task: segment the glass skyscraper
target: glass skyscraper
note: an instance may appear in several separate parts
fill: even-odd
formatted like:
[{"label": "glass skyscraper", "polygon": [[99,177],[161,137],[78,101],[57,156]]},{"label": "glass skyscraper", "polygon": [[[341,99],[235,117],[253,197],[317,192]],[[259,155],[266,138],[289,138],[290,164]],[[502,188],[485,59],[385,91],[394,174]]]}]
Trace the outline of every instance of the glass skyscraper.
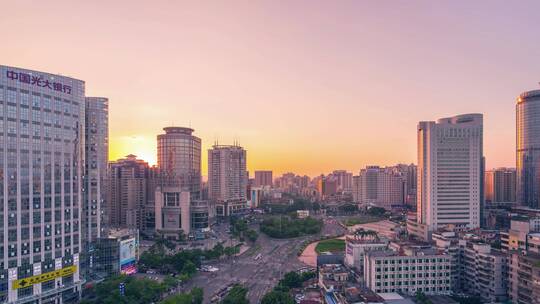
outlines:
[{"label": "glass skyscraper", "polygon": [[85,148],[85,82],[73,78],[0,65],[0,302],[65,303],[78,301],[81,281],[79,264],[81,248],[82,182]]},{"label": "glass skyscraper", "polygon": [[517,178],[517,200],[520,205],[526,206],[532,208],[540,208],[540,89],[521,93],[517,100],[516,111],[516,156]]},{"label": "glass skyscraper", "polygon": [[84,208],[84,212],[82,232],[87,242],[94,242],[102,235],[102,215],[100,211],[104,209],[105,199],[105,184],[108,161],[108,99],[101,97],[86,97],[85,102],[86,139],[85,156],[86,160],[85,169],[85,187],[86,191]]},{"label": "glass skyscraper", "polygon": [[201,183],[201,139],[193,135],[194,130],[190,128],[178,127],[164,127],[165,134],[161,134],[157,136],[158,143],[157,147],[158,157],[158,165],[165,183],[172,185],[181,187],[182,191],[189,191],[191,200],[200,199]]}]

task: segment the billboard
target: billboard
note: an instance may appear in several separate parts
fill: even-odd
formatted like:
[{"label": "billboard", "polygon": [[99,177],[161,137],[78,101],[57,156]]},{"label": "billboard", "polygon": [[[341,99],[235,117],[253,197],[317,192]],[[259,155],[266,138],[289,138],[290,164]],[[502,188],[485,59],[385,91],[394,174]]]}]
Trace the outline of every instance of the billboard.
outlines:
[{"label": "billboard", "polygon": [[137,242],[135,238],[124,240],[120,242],[120,273],[125,274],[132,274],[137,272],[136,265],[137,246]]},{"label": "billboard", "polygon": [[12,284],[12,288],[13,290],[17,289],[24,288],[37,284],[50,281],[59,278],[75,274],[77,268],[76,264],[71,266],[68,266],[54,271],[48,272],[41,274],[13,281]]}]

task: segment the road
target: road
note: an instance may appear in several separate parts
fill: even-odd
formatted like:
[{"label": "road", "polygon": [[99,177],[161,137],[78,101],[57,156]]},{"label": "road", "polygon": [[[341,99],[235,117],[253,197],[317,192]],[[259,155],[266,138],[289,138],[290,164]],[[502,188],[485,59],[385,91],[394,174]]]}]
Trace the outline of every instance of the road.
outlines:
[{"label": "road", "polygon": [[[188,291],[194,287],[202,287],[204,290],[204,303],[209,303],[213,296],[219,291],[233,283],[239,283],[248,288],[248,298],[251,304],[259,303],[265,293],[271,290],[283,276],[287,272],[294,271],[307,265],[299,261],[297,255],[303,244],[307,240],[315,239],[320,236],[308,236],[291,239],[273,239],[261,233],[256,243],[246,252],[240,256],[208,264],[219,268],[219,271],[214,273],[200,272],[182,287],[182,291]],[[333,220],[326,220],[321,235],[330,235],[335,236],[343,234],[345,230]],[[261,253],[261,258],[257,261],[254,257]]]}]

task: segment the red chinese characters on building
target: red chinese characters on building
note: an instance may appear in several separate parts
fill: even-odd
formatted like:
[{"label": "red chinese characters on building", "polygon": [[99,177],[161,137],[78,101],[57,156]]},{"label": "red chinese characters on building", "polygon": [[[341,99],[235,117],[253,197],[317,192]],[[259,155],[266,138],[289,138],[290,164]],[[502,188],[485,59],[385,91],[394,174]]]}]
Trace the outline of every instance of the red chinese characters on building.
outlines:
[{"label": "red chinese characters on building", "polygon": [[5,72],[7,78],[13,80],[18,80],[19,82],[31,85],[50,89],[55,91],[62,92],[67,94],[71,94],[72,90],[71,86],[56,82],[51,82],[47,79],[45,79],[41,76],[36,76],[26,73],[9,70]]}]

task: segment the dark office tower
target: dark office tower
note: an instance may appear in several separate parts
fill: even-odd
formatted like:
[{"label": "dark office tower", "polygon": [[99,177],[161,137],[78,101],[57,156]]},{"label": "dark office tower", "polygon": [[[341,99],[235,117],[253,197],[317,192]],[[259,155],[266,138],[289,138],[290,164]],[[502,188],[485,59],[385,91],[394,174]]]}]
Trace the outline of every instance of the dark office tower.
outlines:
[{"label": "dark office tower", "polygon": [[539,208],[540,198],[540,100],[540,89],[521,93],[517,100],[516,111],[516,156],[517,178],[517,202],[521,205],[533,208]]},{"label": "dark office tower", "polygon": [[87,242],[94,242],[97,238],[101,237],[103,227],[102,222],[102,210],[105,203],[105,184],[108,161],[108,99],[100,97],[86,97],[85,101],[86,107],[85,115],[86,135],[86,146],[85,187],[85,204],[83,205],[82,234],[83,239]]}]

